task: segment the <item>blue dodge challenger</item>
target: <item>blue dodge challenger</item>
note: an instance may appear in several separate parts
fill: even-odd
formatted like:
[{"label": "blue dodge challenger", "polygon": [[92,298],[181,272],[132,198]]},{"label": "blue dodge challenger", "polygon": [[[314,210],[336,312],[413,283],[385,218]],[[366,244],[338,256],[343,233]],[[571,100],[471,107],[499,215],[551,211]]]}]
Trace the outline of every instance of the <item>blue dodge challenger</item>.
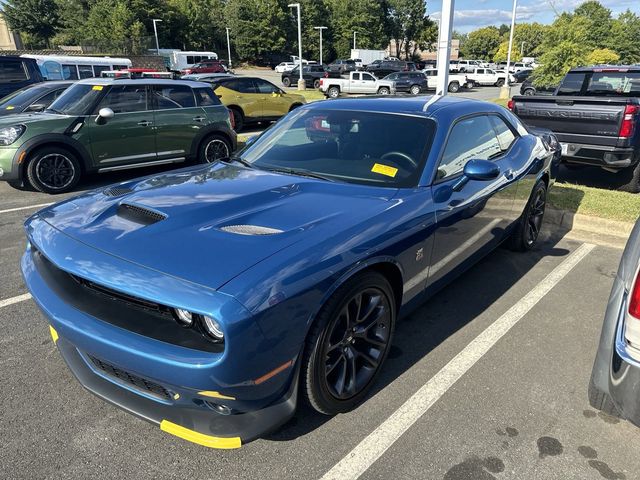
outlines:
[{"label": "blue dodge challenger", "polygon": [[235,448],[280,426],[292,416],[300,400],[328,416],[352,409],[365,398],[387,357],[397,320],[503,241],[518,251],[532,249],[538,238],[559,149],[551,133],[529,129],[506,109],[490,103],[444,97],[385,98],[322,101],[294,110],[237,155],[219,162],[160,174],[93,191],[41,210],[25,222],[28,244],[21,265],[26,284],[50,325],[50,334],[71,371],[89,391],[179,437],[214,448]]}]

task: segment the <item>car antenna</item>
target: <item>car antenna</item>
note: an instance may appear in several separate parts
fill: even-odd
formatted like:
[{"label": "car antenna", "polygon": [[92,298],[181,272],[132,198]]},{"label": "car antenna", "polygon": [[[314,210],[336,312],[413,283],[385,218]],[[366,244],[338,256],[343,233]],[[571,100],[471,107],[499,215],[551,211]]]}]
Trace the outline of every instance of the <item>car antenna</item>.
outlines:
[{"label": "car antenna", "polygon": [[423,108],[424,112],[428,111],[429,107],[431,106],[444,97],[443,93],[441,90],[440,92],[436,92],[425,104]]}]

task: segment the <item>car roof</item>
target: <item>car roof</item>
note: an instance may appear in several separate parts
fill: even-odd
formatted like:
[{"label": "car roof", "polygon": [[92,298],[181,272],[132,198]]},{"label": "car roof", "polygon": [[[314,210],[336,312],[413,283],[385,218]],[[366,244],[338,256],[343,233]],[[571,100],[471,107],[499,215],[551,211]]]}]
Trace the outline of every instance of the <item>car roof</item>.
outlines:
[{"label": "car roof", "polygon": [[574,68],[570,70],[570,73],[576,72],[599,72],[605,70],[613,72],[619,71],[620,72],[640,72],[640,65],[615,65],[603,64],[599,65],[580,67]]},{"label": "car roof", "polygon": [[116,84],[119,85],[137,85],[141,84],[160,85],[165,85],[169,84],[174,85],[182,85],[192,87],[196,86],[205,87],[209,87],[208,83],[186,80],[156,79],[151,78],[135,79],[125,79],[103,78],[90,78],[78,81],[77,84],[96,85],[102,85],[107,86]]},{"label": "car roof", "polygon": [[447,95],[436,100],[434,95],[426,96],[410,96],[402,97],[380,96],[344,98],[323,102],[310,103],[301,108],[310,109],[367,111],[384,113],[405,114],[423,116],[427,118],[434,118],[438,112],[445,110],[452,115],[459,116],[471,113],[482,112],[504,112],[504,108],[497,104],[478,100]]}]

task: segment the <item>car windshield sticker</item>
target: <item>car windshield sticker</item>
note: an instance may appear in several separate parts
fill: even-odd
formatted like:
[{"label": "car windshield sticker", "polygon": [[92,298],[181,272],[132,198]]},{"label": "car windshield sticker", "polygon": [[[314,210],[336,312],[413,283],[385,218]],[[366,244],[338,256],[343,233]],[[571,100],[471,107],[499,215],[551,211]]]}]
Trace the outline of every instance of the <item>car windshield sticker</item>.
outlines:
[{"label": "car windshield sticker", "polygon": [[95,90],[99,90],[97,91],[103,90],[103,86],[101,85],[94,85],[92,89]]},{"label": "car windshield sticker", "polygon": [[15,108],[14,106],[10,105],[6,107],[6,110],[11,110]]},{"label": "car windshield sticker", "polygon": [[371,171],[375,173],[377,173],[388,176],[393,178],[397,175],[398,169],[390,166],[377,163],[375,163],[372,168]]}]

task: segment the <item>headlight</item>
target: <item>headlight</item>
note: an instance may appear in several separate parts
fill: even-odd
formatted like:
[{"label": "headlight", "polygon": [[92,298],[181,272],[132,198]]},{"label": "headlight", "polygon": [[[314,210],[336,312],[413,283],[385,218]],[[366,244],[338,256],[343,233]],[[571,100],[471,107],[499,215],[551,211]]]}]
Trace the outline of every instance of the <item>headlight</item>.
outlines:
[{"label": "headlight", "polygon": [[13,143],[23,134],[26,129],[25,125],[15,125],[13,126],[7,127],[0,129],[0,145],[9,145]]},{"label": "headlight", "polygon": [[202,316],[203,324],[206,332],[212,337],[216,340],[221,341],[223,340],[224,336],[223,332],[218,321],[217,321],[211,317],[207,316]]}]

